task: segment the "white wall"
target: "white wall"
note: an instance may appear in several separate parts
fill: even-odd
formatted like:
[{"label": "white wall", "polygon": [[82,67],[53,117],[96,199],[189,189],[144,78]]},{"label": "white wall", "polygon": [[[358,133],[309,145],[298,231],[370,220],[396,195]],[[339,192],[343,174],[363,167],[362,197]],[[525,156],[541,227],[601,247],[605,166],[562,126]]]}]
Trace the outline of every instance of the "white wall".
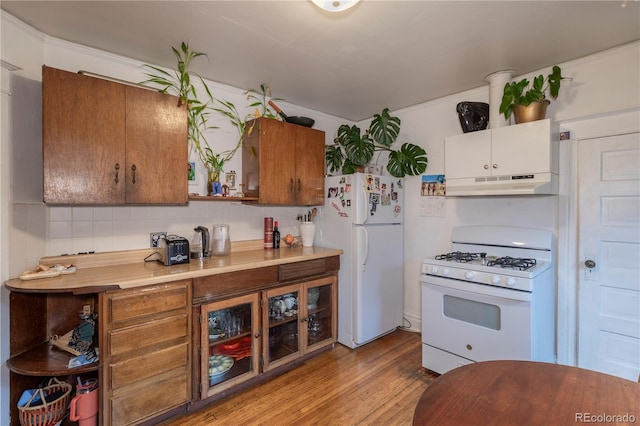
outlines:
[{"label": "white wall", "polygon": [[[2,94],[0,148],[0,281],[3,282],[17,273],[10,268],[18,252],[11,238],[11,230],[15,211],[10,207],[18,196],[15,189],[28,187],[42,172],[34,168],[35,176],[27,176],[22,180],[23,176],[15,169],[28,169],[27,164],[35,163],[35,167],[42,164],[38,158],[24,157],[25,151],[20,149],[22,144],[28,143],[32,136],[39,140],[39,125],[31,126],[38,121],[40,107],[32,109],[28,114],[17,114],[15,109],[22,105],[28,105],[41,97],[38,85],[28,83],[33,80],[33,74],[29,70],[40,66],[43,49],[41,35],[34,32],[22,29],[22,25],[12,20],[7,20],[3,14],[0,23],[1,59],[12,65],[24,68],[10,73],[2,68],[2,90],[6,92]],[[0,291],[0,425],[9,425],[9,372],[6,366],[6,361],[9,356],[9,293],[3,285]],[[39,247],[44,247],[45,235],[42,233],[36,237]],[[40,216],[37,221],[44,227],[44,216]]]}]

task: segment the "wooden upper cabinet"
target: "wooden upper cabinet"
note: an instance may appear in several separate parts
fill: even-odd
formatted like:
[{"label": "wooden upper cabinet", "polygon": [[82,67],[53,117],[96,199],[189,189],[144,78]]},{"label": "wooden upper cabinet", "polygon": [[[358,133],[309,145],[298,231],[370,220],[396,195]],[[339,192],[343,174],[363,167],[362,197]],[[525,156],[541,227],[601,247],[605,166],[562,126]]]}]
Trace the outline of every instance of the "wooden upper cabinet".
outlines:
[{"label": "wooden upper cabinet", "polygon": [[243,142],[243,191],[247,197],[257,197],[260,204],[279,205],[320,205],[324,203],[324,170],[325,134],[321,131],[268,118],[258,118],[253,127],[251,122],[247,124],[247,130]]},{"label": "wooden upper cabinet", "polygon": [[177,98],[154,91],[43,66],[43,136],[44,202],[50,204],[114,205],[127,203],[138,204],[185,204],[188,198],[187,166],[188,162],[186,107],[178,107]]}]

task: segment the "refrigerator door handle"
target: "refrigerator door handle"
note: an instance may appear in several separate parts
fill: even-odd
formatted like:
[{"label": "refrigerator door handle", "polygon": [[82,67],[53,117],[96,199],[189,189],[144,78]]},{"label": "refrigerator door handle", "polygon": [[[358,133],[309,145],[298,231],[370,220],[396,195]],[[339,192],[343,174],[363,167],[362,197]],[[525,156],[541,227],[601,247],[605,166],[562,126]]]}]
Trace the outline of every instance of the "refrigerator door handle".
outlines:
[{"label": "refrigerator door handle", "polygon": [[362,271],[365,271],[369,253],[368,232],[366,228],[362,227],[361,229],[363,234],[363,238],[362,245],[364,252],[363,260],[362,265]]},{"label": "refrigerator door handle", "polygon": [[361,213],[361,217],[358,218],[358,223],[363,225],[366,224],[368,217],[367,211],[368,207],[368,196],[367,192],[363,186],[358,188],[359,194],[361,194],[362,202],[360,209],[359,209]]}]

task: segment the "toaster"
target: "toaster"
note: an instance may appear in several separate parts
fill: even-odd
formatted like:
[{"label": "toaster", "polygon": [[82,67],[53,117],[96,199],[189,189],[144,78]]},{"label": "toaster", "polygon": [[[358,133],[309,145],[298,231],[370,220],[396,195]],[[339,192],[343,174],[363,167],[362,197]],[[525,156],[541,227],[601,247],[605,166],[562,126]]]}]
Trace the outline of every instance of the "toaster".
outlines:
[{"label": "toaster", "polygon": [[189,243],[186,238],[174,235],[168,235],[165,237],[160,239],[158,243],[158,248],[160,257],[159,261],[166,265],[172,265],[189,263],[189,258],[190,252],[189,247]]}]

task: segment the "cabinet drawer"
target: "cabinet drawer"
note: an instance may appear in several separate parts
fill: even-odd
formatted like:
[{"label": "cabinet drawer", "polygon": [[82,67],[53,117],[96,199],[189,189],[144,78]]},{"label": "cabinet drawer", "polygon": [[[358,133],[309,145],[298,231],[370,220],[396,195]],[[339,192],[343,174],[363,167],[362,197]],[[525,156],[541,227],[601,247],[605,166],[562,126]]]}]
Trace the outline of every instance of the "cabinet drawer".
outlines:
[{"label": "cabinet drawer", "polygon": [[184,286],[177,286],[173,284],[146,287],[142,289],[113,295],[109,301],[108,311],[110,321],[115,327],[117,323],[144,318],[158,313],[162,314],[178,309],[185,309],[188,305],[188,297],[186,289],[187,280]]},{"label": "cabinet drawer", "polygon": [[279,275],[280,281],[285,281],[317,275],[339,270],[339,256],[334,257],[318,259],[281,265],[279,271]]},{"label": "cabinet drawer", "polygon": [[194,281],[193,295],[194,303],[198,303],[209,298],[222,295],[259,289],[264,286],[278,281],[278,266],[267,267],[227,273],[195,278]]},{"label": "cabinet drawer", "polygon": [[131,357],[121,362],[110,365],[111,373],[111,387],[114,391],[126,385],[133,384],[168,371],[179,368],[183,369],[186,378],[188,361],[188,345],[185,343],[136,357]]},{"label": "cabinet drawer", "polygon": [[134,351],[131,356],[137,356],[149,351],[149,347],[165,347],[178,340],[187,341],[188,337],[188,319],[186,314],[183,315],[156,320],[138,326],[123,328],[110,333],[111,355],[114,357]]},{"label": "cabinet drawer", "polygon": [[140,421],[152,415],[156,415],[162,412],[185,403],[188,401],[188,388],[187,375],[183,374],[161,381],[155,382],[144,388],[126,395],[111,399],[111,414],[112,412],[111,424],[116,425],[125,425]]}]

